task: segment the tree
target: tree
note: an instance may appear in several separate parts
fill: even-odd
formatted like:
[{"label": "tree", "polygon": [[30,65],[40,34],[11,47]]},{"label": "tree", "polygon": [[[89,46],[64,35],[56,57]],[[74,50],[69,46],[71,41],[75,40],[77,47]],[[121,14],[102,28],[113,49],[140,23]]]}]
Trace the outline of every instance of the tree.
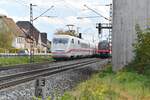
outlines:
[{"label": "tree", "polygon": [[3,32],[5,33],[0,33],[0,48],[4,48],[7,49],[12,47],[13,35],[12,37],[11,33],[9,33],[5,32],[7,33]]},{"label": "tree", "polygon": [[150,64],[150,29],[141,30],[139,26],[140,25],[136,25],[136,28],[135,26],[137,36],[136,43],[134,45],[135,58],[134,59],[137,65],[138,68],[139,66],[141,71],[144,70],[144,67]]},{"label": "tree", "polygon": [[18,37],[21,33],[21,30],[19,29],[15,23],[11,18],[8,18],[4,16],[0,18],[0,48],[7,49],[12,48],[12,44],[14,39],[16,38],[14,37]]}]

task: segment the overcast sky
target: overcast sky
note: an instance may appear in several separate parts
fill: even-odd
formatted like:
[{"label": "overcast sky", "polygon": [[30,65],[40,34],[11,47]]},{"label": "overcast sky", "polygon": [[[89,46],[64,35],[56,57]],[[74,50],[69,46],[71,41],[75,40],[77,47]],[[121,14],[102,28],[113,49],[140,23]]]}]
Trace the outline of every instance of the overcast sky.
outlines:
[{"label": "overcast sky", "polygon": [[[49,18],[45,17],[41,17],[34,21],[34,25],[40,32],[44,32],[48,33],[48,39],[51,40],[53,36],[53,34],[57,31],[55,30],[62,29],[66,30],[68,29],[66,25],[68,24],[72,24],[75,25],[74,28],[76,30],[78,26],[79,28],[79,32],[83,33],[83,38],[92,42],[93,36],[97,42],[98,40],[98,33],[96,28],[96,23],[103,22],[108,22],[103,18],[99,17],[95,18],[91,18],[77,19],[77,17],[84,17],[99,16],[90,10],[85,7],[84,5],[86,5],[97,12],[108,18],[109,18],[109,6],[105,6],[106,4],[110,4],[111,2],[111,0],[1,0],[0,3],[0,14],[2,14],[6,15],[14,20],[15,22],[20,21],[29,21],[30,19],[29,14],[30,16],[30,11],[29,7],[30,3],[31,3],[38,6],[33,7],[33,16],[34,18],[38,16],[46,10],[52,6],[54,6],[51,10],[44,14],[43,16],[57,16],[55,17]],[[105,31],[103,33],[103,39],[106,39],[109,32]]]}]

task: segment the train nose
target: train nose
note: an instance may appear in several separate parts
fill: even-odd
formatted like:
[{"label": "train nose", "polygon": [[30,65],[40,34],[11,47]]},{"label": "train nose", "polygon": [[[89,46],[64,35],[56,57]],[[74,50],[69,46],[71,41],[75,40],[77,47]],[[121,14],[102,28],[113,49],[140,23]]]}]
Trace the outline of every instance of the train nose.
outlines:
[{"label": "train nose", "polygon": [[54,50],[56,51],[52,52],[52,57],[55,58],[67,58],[67,54],[66,54],[65,50]]}]

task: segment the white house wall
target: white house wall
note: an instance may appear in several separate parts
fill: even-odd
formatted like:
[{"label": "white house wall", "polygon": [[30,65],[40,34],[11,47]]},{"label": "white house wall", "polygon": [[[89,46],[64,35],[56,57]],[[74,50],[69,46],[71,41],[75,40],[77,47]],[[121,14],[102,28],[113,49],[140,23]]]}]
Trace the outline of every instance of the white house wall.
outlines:
[{"label": "white house wall", "polygon": [[21,37],[18,37],[14,39],[12,45],[14,47],[20,49],[25,49],[25,38]]}]

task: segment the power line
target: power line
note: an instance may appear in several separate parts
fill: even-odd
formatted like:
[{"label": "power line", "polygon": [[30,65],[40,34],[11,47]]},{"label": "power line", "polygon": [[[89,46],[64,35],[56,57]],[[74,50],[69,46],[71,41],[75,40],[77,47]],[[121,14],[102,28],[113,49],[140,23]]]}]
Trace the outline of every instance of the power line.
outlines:
[{"label": "power line", "polygon": [[104,16],[93,9],[92,9],[86,5],[84,5],[84,6],[98,15],[106,20],[110,21],[110,19]]},{"label": "power line", "polygon": [[89,18],[98,18],[100,16],[87,16],[83,17],[77,17],[77,19]]},{"label": "power line", "polygon": [[52,6],[49,8],[44,12],[37,17],[33,19],[33,21],[37,19],[43,15],[54,7],[55,6]]},{"label": "power line", "polygon": [[72,7],[71,7],[67,5],[71,5],[67,2],[65,1],[67,0],[61,0],[65,3],[65,7],[71,9],[72,9],[73,12],[76,13]]},{"label": "power line", "polygon": [[15,2],[19,4],[24,6],[25,7],[29,8],[28,4],[24,2],[25,3],[21,2],[20,2],[16,0],[14,0]]},{"label": "power line", "polygon": [[[17,0],[14,0],[16,3],[25,7],[28,9],[30,7],[28,3],[22,0],[21,2]],[[39,12],[39,9],[33,9],[35,10]],[[38,6],[37,4],[38,8],[40,7]],[[40,10],[41,10],[41,9],[40,8]]]}]

